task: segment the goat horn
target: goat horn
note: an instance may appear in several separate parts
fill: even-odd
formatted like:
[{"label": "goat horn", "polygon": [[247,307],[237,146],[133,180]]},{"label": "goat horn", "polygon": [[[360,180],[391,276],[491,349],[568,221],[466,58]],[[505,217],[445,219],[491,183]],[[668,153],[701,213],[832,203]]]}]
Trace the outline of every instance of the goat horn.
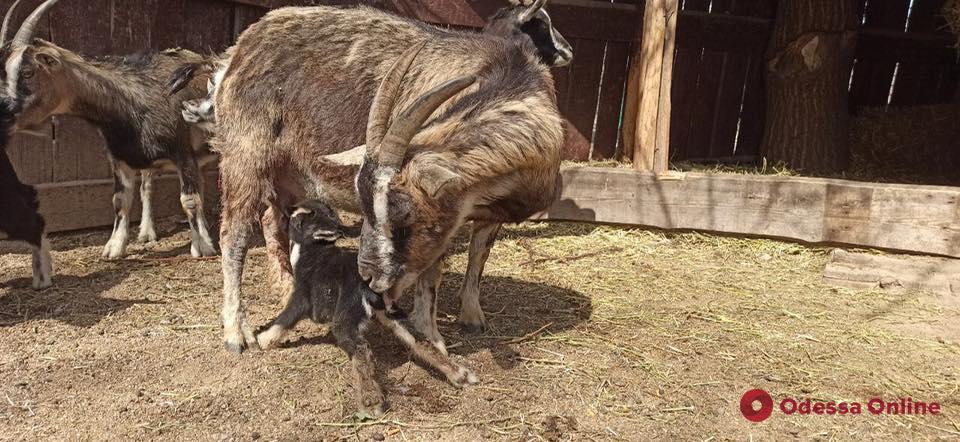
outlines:
[{"label": "goat horn", "polygon": [[20,47],[29,45],[33,37],[34,31],[40,20],[45,12],[58,2],[58,0],[47,0],[35,9],[24,21],[12,42],[12,47]]},{"label": "goat horn", "polygon": [[530,21],[536,14],[538,12],[545,7],[546,0],[537,0],[527,9],[518,16],[518,20],[522,23],[526,23]]},{"label": "goat horn", "polygon": [[424,123],[442,104],[463,90],[475,83],[478,78],[474,75],[468,75],[449,81],[434,88],[419,98],[399,115],[393,123],[384,138],[379,152],[378,163],[382,166],[390,166],[398,169],[402,166],[408,145]]},{"label": "goat horn", "polygon": [[6,13],[2,23],[2,28],[0,28],[0,46],[6,43],[7,39],[9,26],[13,13],[17,7],[21,0],[16,0],[10,7]]},{"label": "goat horn", "polygon": [[426,42],[406,50],[390,69],[380,85],[373,101],[367,125],[366,145],[371,147],[370,152],[375,152],[380,145],[387,130],[389,122],[403,79],[414,61],[426,43]]}]

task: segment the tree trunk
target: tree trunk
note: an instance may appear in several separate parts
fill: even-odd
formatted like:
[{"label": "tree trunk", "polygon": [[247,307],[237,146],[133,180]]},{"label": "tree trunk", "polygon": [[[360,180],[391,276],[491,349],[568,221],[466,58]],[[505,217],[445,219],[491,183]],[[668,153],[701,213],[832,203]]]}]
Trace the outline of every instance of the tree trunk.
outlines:
[{"label": "tree trunk", "polygon": [[777,17],[767,58],[767,116],[762,150],[769,161],[807,172],[828,173],[844,170],[849,162],[848,129],[849,124],[848,87],[853,58],[856,30],[856,2],[852,0],[792,0],[779,2]]}]

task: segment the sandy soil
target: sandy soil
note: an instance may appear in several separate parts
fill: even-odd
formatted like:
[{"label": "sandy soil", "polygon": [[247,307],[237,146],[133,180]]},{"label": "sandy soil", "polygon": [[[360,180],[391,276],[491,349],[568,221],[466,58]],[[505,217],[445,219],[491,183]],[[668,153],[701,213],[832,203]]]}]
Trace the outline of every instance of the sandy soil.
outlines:
[{"label": "sandy soil", "polygon": [[[464,336],[455,324],[458,302],[454,298],[466,262],[462,246],[452,255],[443,288],[441,329],[456,356],[480,375],[482,384],[459,391],[414,363],[398,343],[385,333],[370,333],[392,409],[381,421],[356,421],[348,362],[320,326],[303,323],[283,349],[234,356],[221,349],[219,315],[221,279],[218,260],[169,259],[188,253],[186,231],[168,222],[163,240],[148,247],[133,245],[131,258],[109,263],[98,258],[108,232],[92,231],[55,237],[56,286],[38,293],[30,289],[28,256],[22,248],[4,245],[0,259],[0,440],[337,440],[649,440],[657,438],[676,440],[867,440],[872,439],[957,440],[960,436],[960,315],[956,301],[923,294],[834,289],[819,279],[828,252],[785,243],[566,224],[523,225],[507,229],[493,251],[481,289],[490,327],[484,335]],[[907,397],[942,404],[943,414],[935,416],[799,416],[776,411],[765,423],[750,423],[739,412],[740,395],[752,388],[768,389],[777,404],[784,396],[848,402]],[[254,323],[263,324],[280,310],[279,297],[268,291],[263,249],[253,250],[245,277],[246,297]]]}]

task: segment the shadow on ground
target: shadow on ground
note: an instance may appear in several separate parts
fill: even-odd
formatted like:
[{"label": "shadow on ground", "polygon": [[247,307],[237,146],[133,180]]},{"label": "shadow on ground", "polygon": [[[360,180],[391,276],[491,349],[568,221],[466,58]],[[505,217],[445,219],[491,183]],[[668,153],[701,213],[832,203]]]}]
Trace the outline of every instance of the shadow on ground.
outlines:
[{"label": "shadow on ground", "polygon": [[[520,364],[519,355],[512,347],[510,341],[538,331],[545,333],[556,333],[574,328],[579,324],[588,320],[593,312],[590,297],[569,289],[511,278],[491,276],[484,277],[481,283],[481,301],[487,320],[487,331],[473,336],[463,331],[455,321],[455,316],[459,311],[457,292],[463,278],[463,274],[445,273],[438,308],[440,330],[448,345],[454,345],[449,353],[465,356],[478,352],[489,351],[499,367],[510,370]],[[385,373],[411,360],[409,354],[391,333],[378,326],[373,326],[367,334],[377,360],[378,371]],[[315,345],[335,345],[335,339],[329,334],[318,330],[316,335],[307,335],[297,340],[285,343],[282,347],[287,348]],[[412,312],[413,295],[409,294],[403,300],[404,308]],[[382,375],[380,380],[386,386],[390,382]],[[445,381],[438,373],[431,373],[440,380]]]},{"label": "shadow on ground", "polygon": [[46,320],[56,320],[79,327],[90,327],[112,314],[126,309],[137,304],[155,304],[156,302],[145,300],[121,300],[103,297],[104,293],[123,282],[136,267],[132,264],[118,263],[115,267],[91,273],[83,276],[65,275],[54,275],[54,287],[38,291],[31,289],[31,278],[21,278],[8,281],[0,281],[0,327],[8,327],[27,322]]}]

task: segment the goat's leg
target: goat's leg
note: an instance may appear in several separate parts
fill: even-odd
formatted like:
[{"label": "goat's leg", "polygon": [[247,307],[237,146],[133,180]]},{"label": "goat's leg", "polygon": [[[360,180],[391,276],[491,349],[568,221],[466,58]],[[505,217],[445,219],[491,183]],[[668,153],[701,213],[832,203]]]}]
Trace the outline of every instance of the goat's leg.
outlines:
[{"label": "goat's leg", "polygon": [[500,223],[482,223],[474,222],[468,256],[468,264],[463,282],[459,291],[459,297],[461,301],[461,309],[458,321],[467,333],[481,333],[485,328],[485,318],[479,302],[479,283],[486,262],[497,235],[501,227]]},{"label": "goat's leg", "polygon": [[271,202],[262,216],[261,223],[266,245],[272,286],[277,293],[279,293],[284,303],[288,302],[293,290],[293,272],[290,257],[288,231],[287,226],[288,222],[282,209],[277,202]]},{"label": "goat's leg", "polygon": [[388,318],[384,311],[375,311],[378,321],[392,331],[409,350],[421,361],[439,371],[446,377],[451,384],[459,388],[466,385],[479,383],[479,379],[472,371],[454,362],[446,353],[442,352],[422,334],[407,320],[396,320]]},{"label": "goat's leg", "polygon": [[128,240],[130,211],[133,202],[134,182],[134,171],[127,164],[113,158],[111,162],[114,173],[114,186],[113,205],[115,212],[115,220],[112,234],[102,253],[102,257],[106,259],[117,259],[124,256]]},{"label": "goat's leg", "polygon": [[228,162],[224,162],[221,172],[223,189],[223,208],[220,234],[221,238],[223,285],[223,293],[224,297],[222,315],[225,347],[231,352],[240,353],[247,348],[258,348],[257,342],[247,320],[245,310],[241,301],[241,284],[245,258],[253,236],[256,221],[262,208],[262,196],[264,192],[261,181],[237,179],[237,167]]},{"label": "goat's leg", "polygon": [[301,320],[307,317],[311,310],[310,300],[306,294],[307,290],[303,290],[304,295],[300,296],[292,296],[284,309],[277,318],[273,320],[265,331],[258,333],[257,340],[260,348],[266,350],[275,347],[283,339],[287,332]]},{"label": "goat's leg", "polygon": [[375,377],[375,368],[370,347],[362,332],[367,326],[369,319],[363,319],[359,324],[345,323],[338,323],[334,325],[331,331],[336,339],[338,346],[346,352],[351,360],[354,373],[354,387],[356,391],[358,406],[361,412],[365,412],[376,417],[382,415],[385,410],[385,399],[381,388]]},{"label": "goat's leg", "polygon": [[[33,278],[32,287],[37,290],[47,288],[52,285],[52,277],[53,269],[49,241],[45,235],[41,235],[40,244],[31,244],[32,250],[32,262]],[[41,230],[43,224],[41,223]]]},{"label": "goat's leg", "polygon": [[418,278],[414,303],[414,309],[411,315],[411,324],[443,354],[447,354],[444,340],[437,327],[437,297],[442,279],[443,261],[441,257],[436,263],[421,274]]},{"label": "goat's leg", "polygon": [[157,239],[152,212],[152,201],[154,170],[150,169],[144,169],[140,171],[141,175],[140,191],[141,201],[141,217],[138,238],[138,242],[144,243],[155,242]]},{"label": "goat's leg", "polygon": [[214,256],[217,254],[210,237],[203,207],[202,188],[202,177],[196,160],[191,152],[178,160],[178,167],[181,184],[181,195],[180,199],[182,207],[187,217],[191,232],[191,256],[198,257]]}]

